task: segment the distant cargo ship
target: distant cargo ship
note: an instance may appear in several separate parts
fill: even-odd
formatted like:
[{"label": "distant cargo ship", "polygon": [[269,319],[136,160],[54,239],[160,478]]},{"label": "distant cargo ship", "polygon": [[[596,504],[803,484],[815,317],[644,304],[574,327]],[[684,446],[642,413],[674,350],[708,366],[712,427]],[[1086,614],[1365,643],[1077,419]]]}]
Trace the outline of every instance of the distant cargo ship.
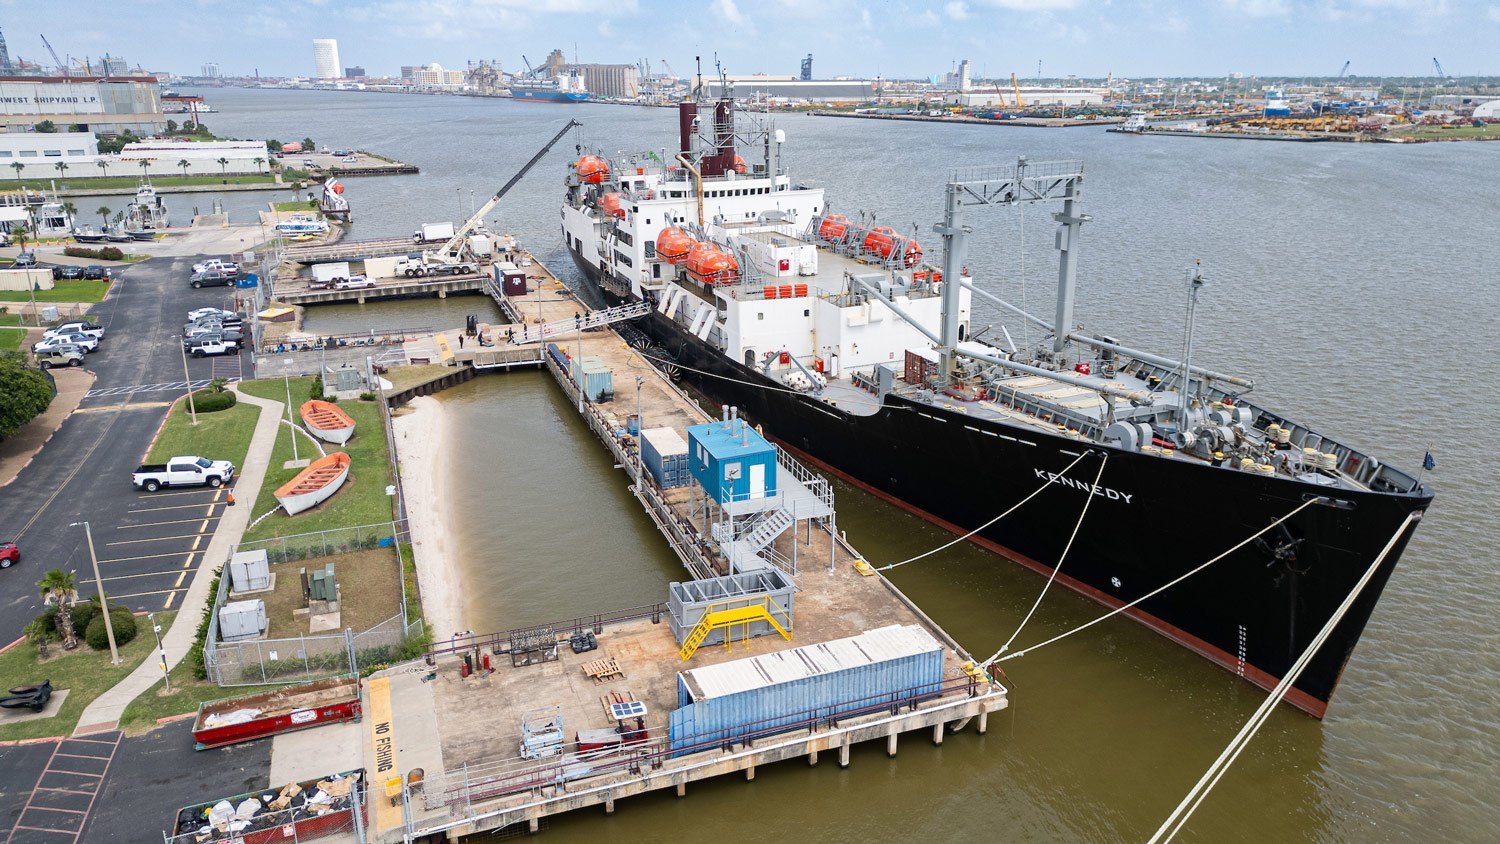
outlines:
[{"label": "distant cargo ship", "polygon": [[1269,89],[1266,93],[1266,100],[1263,115],[1267,117],[1281,117],[1290,116],[1291,112],[1290,104],[1284,93],[1278,89]]},{"label": "distant cargo ship", "polygon": [[572,75],[553,78],[519,78],[512,81],[509,90],[513,98],[557,102],[585,102],[593,95],[586,89],[582,75]]}]

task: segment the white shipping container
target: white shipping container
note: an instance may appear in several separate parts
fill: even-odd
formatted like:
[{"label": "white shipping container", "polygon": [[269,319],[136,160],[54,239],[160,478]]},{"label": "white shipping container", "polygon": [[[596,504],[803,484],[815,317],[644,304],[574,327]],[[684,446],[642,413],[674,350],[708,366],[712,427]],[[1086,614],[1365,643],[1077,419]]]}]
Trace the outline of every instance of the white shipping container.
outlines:
[{"label": "white shipping container", "polygon": [[927,631],[916,625],[891,625],[846,638],[680,672],[695,700],[705,700],[838,671],[941,650],[941,646]]}]

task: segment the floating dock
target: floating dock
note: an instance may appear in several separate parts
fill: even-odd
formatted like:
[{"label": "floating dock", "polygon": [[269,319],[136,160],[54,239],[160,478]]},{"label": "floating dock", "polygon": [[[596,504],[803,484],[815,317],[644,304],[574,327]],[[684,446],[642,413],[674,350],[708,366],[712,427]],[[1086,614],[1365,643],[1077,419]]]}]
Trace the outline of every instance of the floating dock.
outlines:
[{"label": "floating dock", "polygon": [[[378,672],[368,683],[366,761],[372,776],[370,823],[372,841],[445,841],[506,828],[537,829],[544,817],[593,806],[612,812],[621,798],[667,788],[684,797],[691,782],[741,771],[751,781],[761,766],[799,757],[814,765],[826,753],[848,766],[853,744],[881,739],[894,757],[901,733],[923,730],[935,744],[971,723],[982,734],[990,713],[1007,707],[1007,690],[895,586],[868,566],[839,533],[831,484],[772,447],[740,420],[704,411],[617,329],[627,310],[589,311],[547,274],[545,283],[521,296],[494,291],[504,312],[525,322],[490,329],[528,342],[456,351],[442,334],[451,366],[483,371],[485,355],[536,353],[616,460],[634,494],[688,570],[659,603],[445,642],[421,661]],[[648,429],[669,428],[759,461],[776,480],[758,493],[710,492],[711,482],[660,485],[628,417],[637,413]]]}]

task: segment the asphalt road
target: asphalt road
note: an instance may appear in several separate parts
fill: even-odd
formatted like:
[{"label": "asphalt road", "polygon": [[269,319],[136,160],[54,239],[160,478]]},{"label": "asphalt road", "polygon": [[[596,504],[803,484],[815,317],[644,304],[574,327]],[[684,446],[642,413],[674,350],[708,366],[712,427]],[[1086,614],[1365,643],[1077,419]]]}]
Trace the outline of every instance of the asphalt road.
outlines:
[{"label": "asphalt road", "polygon": [[[185,381],[179,336],[188,311],[205,306],[229,307],[232,288],[191,289],[187,283],[194,258],[157,258],[119,270],[106,300],[92,310],[107,332],[99,348],[84,363],[97,377],[94,388],[20,476],[0,491],[0,537],[18,542],[23,563],[0,572],[0,641],[10,641],[41,609],[36,582],[52,567],[74,570],[82,598],[96,593],[84,529],[73,523],[90,522],[107,594],[135,612],[174,608],[203,560],[203,552],[224,505],[222,491],[171,490],[153,495],[133,490],[129,476],[142,460],[172,401],[183,394]],[[188,360],[188,375],[196,385],[217,376],[236,378],[248,374],[249,358],[227,357]]]},{"label": "asphalt road", "polygon": [[200,752],[193,749],[190,720],[176,722],[135,738],[112,733],[58,742],[0,748],[0,833],[5,844],[66,844],[71,841],[145,842],[160,841],[160,831],[171,831],[178,810],[186,804],[219,799],[268,788],[271,739]]}]

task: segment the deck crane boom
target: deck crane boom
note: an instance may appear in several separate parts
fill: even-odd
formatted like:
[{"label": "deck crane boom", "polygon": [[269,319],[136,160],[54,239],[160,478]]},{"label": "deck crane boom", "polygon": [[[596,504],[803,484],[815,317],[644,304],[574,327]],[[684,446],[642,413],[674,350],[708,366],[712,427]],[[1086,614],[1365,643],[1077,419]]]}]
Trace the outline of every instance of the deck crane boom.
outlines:
[{"label": "deck crane boom", "polygon": [[453,235],[438,251],[439,256],[459,255],[469,234],[498,203],[563,137],[567,132],[583,125],[575,120],[571,120],[534,155],[470,218]]}]

